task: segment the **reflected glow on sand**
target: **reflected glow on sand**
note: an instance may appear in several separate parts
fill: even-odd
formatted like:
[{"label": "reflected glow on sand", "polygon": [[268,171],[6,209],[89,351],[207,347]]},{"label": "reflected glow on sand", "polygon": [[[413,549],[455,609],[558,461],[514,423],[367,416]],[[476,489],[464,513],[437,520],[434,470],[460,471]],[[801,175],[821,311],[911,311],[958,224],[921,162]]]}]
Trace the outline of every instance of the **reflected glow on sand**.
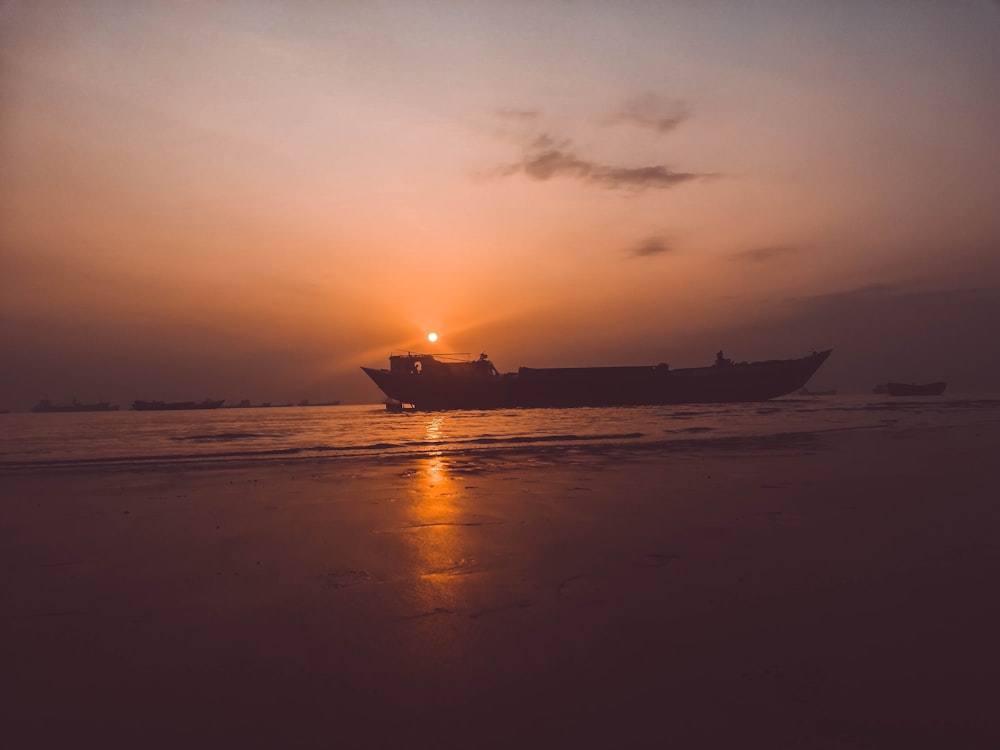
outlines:
[{"label": "reflected glow on sand", "polygon": [[[459,607],[461,581],[471,565],[469,558],[458,489],[440,452],[431,451],[428,455],[417,460],[417,469],[412,478],[411,491],[416,497],[411,511],[413,531],[408,537],[414,548],[415,572],[424,584],[419,589],[421,598],[428,611],[453,610]],[[446,416],[435,415],[429,418],[426,427],[426,442],[432,446],[444,437]]]}]

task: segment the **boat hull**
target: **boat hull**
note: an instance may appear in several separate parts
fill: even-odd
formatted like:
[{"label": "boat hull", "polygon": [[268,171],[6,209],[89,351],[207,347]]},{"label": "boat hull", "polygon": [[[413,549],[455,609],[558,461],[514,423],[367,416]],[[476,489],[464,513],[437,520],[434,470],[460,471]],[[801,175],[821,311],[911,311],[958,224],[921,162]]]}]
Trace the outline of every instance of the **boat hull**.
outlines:
[{"label": "boat hull", "polygon": [[95,412],[118,411],[120,406],[104,402],[93,404],[84,404],[74,403],[66,405],[57,405],[44,401],[32,407],[31,411],[37,413],[64,413],[87,412]]},{"label": "boat hull", "polygon": [[151,401],[135,401],[130,408],[137,411],[167,411],[190,410],[217,409],[223,405],[224,400],[206,400],[201,402],[173,402]]},{"label": "boat hull", "polygon": [[665,365],[629,367],[559,368],[521,368],[518,372],[482,377],[464,377],[426,372],[410,373],[362,367],[364,371],[389,398],[423,410],[540,407],[591,407],[764,401],[794,392],[801,389],[831,353],[825,350],[799,359],[729,364],[722,366],[670,370]]},{"label": "boat hull", "polygon": [[942,382],[938,382],[925,384],[916,384],[894,383],[891,382],[886,384],[886,389],[889,395],[894,396],[933,396],[942,395],[946,387],[946,383]]}]

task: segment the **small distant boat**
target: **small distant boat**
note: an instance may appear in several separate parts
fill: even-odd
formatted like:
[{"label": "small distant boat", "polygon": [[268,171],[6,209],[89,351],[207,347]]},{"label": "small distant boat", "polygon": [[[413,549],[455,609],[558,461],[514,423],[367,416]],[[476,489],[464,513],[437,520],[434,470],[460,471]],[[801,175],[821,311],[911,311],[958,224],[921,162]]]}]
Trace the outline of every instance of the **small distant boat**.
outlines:
[{"label": "small distant boat", "polygon": [[806,388],[802,388],[798,393],[803,396],[829,396],[836,395],[837,392],[836,389],[822,390],[817,390],[813,391]]},{"label": "small distant boat", "polygon": [[40,413],[94,412],[113,411],[118,411],[120,406],[111,404],[105,401],[90,404],[80,403],[74,398],[70,404],[57,404],[46,398],[42,398],[30,411]]},{"label": "small distant boat", "polygon": [[312,402],[307,399],[301,399],[297,406],[338,406],[341,402],[338,400],[323,402]]},{"label": "small distant boat", "polygon": [[924,384],[908,384],[891,382],[886,384],[887,393],[891,396],[935,396],[942,395],[946,388],[946,382],[936,382]]},{"label": "small distant boat", "polygon": [[138,400],[133,402],[131,409],[139,411],[182,410],[216,409],[223,405],[224,400],[216,400],[206,399],[200,402],[187,401],[181,402],[148,401]]}]

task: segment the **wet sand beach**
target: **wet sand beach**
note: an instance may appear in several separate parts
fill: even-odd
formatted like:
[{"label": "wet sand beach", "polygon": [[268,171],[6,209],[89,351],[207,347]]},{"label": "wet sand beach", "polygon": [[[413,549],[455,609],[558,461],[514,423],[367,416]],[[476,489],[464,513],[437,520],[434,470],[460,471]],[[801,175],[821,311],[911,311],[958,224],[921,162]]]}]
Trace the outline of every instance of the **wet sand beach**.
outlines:
[{"label": "wet sand beach", "polygon": [[184,470],[12,472],[0,477],[0,662],[3,666],[2,736],[7,747],[581,747],[1000,748],[997,714],[1000,553],[1000,474],[996,425],[902,430],[878,429],[685,444],[662,450],[586,449],[456,458],[437,456],[361,462],[309,461]]}]

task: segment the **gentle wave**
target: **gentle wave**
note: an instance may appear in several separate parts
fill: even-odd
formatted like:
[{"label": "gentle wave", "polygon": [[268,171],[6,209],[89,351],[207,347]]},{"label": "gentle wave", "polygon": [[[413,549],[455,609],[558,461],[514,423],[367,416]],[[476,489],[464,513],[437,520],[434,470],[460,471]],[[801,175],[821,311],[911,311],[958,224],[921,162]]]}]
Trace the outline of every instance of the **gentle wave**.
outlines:
[{"label": "gentle wave", "polygon": [[160,469],[179,466],[189,469],[317,460],[336,456],[362,462],[375,462],[421,458],[447,458],[452,460],[525,456],[549,456],[561,453],[604,455],[624,450],[637,453],[669,451],[786,447],[791,444],[799,445],[816,438],[824,432],[835,432],[837,428],[824,431],[783,433],[749,436],[688,437],[684,439],[659,439],[629,442],[618,439],[564,441],[530,440],[512,440],[505,443],[487,443],[477,447],[448,445],[422,445],[420,450],[389,452],[382,454],[320,446],[252,451],[118,456],[111,458],[56,459],[27,462],[0,461],[0,473],[45,470],[113,470],[122,471]]},{"label": "gentle wave", "polygon": [[239,432],[232,432],[228,433],[217,433],[196,435],[173,436],[169,439],[181,442],[225,442],[241,440],[266,439],[273,439],[283,437],[279,435],[263,433]]},{"label": "gentle wave", "polygon": [[[486,436],[464,440],[452,441],[456,444],[477,444],[484,445],[530,443],[563,442],[570,443],[580,441],[598,441],[632,439],[642,438],[644,434],[639,432],[631,433],[583,435],[564,434],[552,435],[526,436],[501,438]],[[440,442],[445,445],[445,440]],[[422,445],[427,443],[417,443]]]},{"label": "gentle wave", "polygon": [[547,444],[571,445],[586,442],[601,445],[613,444],[644,437],[643,432],[588,435],[554,435],[516,436],[504,438],[486,437],[449,441],[415,441],[399,443],[376,443],[356,445],[312,445],[296,447],[232,451],[218,451],[191,453],[166,453],[122,455],[107,457],[39,459],[32,461],[0,461],[0,469],[51,468],[76,468],[106,466],[118,466],[195,462],[216,463],[226,461],[247,461],[304,457],[340,456],[356,458],[369,456],[374,457],[389,455],[428,455],[445,453],[474,455],[480,446],[501,449],[505,446],[527,447]]},{"label": "gentle wave", "polygon": [[0,414],[0,472],[65,467],[134,467],[325,459],[361,460],[430,455],[477,456],[619,449],[667,449],[697,441],[701,446],[722,445],[729,439],[759,439],[774,435],[816,434],[831,430],[868,428],[899,429],[915,426],[1000,422],[1000,398],[972,398],[882,399],[860,396],[780,399],[764,403],[643,407],[390,413],[378,406],[295,408],[158,413],[152,417],[136,412],[61,417],[50,415]]}]

